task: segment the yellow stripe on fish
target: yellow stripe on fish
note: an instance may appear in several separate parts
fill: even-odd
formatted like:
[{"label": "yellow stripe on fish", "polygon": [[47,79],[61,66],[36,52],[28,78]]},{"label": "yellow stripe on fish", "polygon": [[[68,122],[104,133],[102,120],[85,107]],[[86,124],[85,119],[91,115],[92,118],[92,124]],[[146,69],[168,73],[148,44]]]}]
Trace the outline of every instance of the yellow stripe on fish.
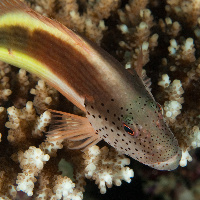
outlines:
[{"label": "yellow stripe on fish", "polygon": [[124,69],[122,65],[107,53],[96,45],[80,36],[61,24],[48,18],[42,16],[29,8],[19,0],[1,0],[0,5],[0,60],[24,69],[41,77],[63,94],[67,98],[86,113],[86,117],[82,117],[66,113],[55,111],[54,129],[49,133],[49,137],[54,138],[66,138],[79,143],[73,148],[86,148],[94,144],[103,139],[108,143],[119,151],[147,165],[160,170],[172,170],[178,167],[181,156],[180,149],[177,141],[173,134],[165,123],[159,104],[155,102],[152,95],[146,87],[141,79],[134,70],[130,73]]}]

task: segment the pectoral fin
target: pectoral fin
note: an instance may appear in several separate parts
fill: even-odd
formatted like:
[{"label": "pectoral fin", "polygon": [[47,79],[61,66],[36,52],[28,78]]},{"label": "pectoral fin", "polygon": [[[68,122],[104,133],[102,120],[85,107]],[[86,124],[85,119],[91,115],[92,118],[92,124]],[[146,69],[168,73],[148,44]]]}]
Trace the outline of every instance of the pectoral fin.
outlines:
[{"label": "pectoral fin", "polygon": [[101,139],[95,131],[86,117],[83,117],[76,115],[68,113],[60,112],[62,111],[49,110],[52,114],[52,120],[51,124],[50,129],[47,136],[48,137],[52,140],[69,139],[67,140],[72,141],[72,146],[70,146],[70,149],[80,149],[84,150],[91,146],[92,146],[99,142]]}]

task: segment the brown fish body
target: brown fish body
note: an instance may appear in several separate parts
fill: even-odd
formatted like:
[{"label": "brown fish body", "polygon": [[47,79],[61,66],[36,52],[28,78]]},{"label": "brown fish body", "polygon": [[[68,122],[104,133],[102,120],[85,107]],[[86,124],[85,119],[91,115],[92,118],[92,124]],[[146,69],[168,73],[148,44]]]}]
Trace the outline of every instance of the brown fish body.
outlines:
[{"label": "brown fish body", "polygon": [[[38,14],[33,11],[18,0],[1,0],[0,5],[0,60],[1,60],[25,69],[40,76],[52,85],[73,103],[85,112],[89,121],[86,127],[92,130],[90,123],[94,130],[90,134],[91,139],[94,131],[102,138],[118,150],[145,164],[161,170],[171,170],[177,167],[181,156],[177,141],[165,123],[159,106],[154,100],[142,81],[136,73],[132,74],[125,70],[121,64],[100,48],[76,34],[62,25]],[[99,141],[95,135],[95,139],[88,140],[91,142]],[[73,138],[77,140],[79,130],[75,130],[77,135]],[[81,121],[80,117],[76,118]]]}]

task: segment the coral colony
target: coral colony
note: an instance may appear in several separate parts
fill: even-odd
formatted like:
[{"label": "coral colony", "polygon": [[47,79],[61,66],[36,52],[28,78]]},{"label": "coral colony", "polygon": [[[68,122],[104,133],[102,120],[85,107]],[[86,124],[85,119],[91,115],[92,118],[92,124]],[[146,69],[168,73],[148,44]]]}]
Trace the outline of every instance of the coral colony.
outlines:
[{"label": "coral colony", "polygon": [[[131,0],[127,1],[113,0],[88,1],[62,0],[37,0],[25,1],[31,8],[43,15],[57,20],[68,27],[81,33],[91,40],[104,48],[124,65],[127,70],[132,67],[136,67],[140,62],[144,66],[142,74],[149,77],[146,82],[151,83],[152,93],[155,99],[163,108],[163,114],[167,123],[177,139],[182,152],[182,157],[180,161],[180,167],[174,172],[170,172],[166,175],[154,172],[155,176],[145,175],[142,169],[137,169],[138,162],[129,169],[130,159],[113,148],[103,143],[91,147],[85,152],[67,149],[71,142],[62,139],[53,141],[45,137],[45,133],[48,129],[51,121],[51,113],[46,109],[54,109],[82,115],[81,111],[70,103],[54,89],[34,75],[22,70],[1,62],[0,67],[0,134],[1,138],[0,149],[0,199],[22,199],[26,195],[35,199],[66,199],[79,200],[83,199],[87,179],[93,180],[98,187],[101,194],[105,194],[113,185],[120,186],[125,181],[129,183],[134,181],[134,170],[143,182],[143,192],[153,199],[157,197],[164,199],[187,199],[196,200],[200,199],[200,183],[198,179],[200,175],[198,158],[198,154],[191,150],[200,147],[200,132],[199,128],[200,118],[199,112],[200,108],[199,104],[200,94],[199,90],[200,64],[199,56],[200,52],[200,2],[196,0],[168,0],[164,1],[156,0]],[[61,167],[63,163],[69,163],[68,167]],[[140,54],[141,46],[143,51],[142,60]],[[22,190],[24,196],[19,198]],[[70,168],[74,169],[70,172]]]}]

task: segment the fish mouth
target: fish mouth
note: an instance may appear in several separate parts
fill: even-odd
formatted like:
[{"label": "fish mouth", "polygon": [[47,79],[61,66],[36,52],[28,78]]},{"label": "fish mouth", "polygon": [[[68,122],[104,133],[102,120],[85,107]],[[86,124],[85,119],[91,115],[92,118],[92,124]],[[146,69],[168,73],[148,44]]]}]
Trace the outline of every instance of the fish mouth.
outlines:
[{"label": "fish mouth", "polygon": [[164,172],[164,170],[168,171],[175,170],[179,165],[181,158],[181,150],[179,147],[177,154],[174,155],[174,156],[167,160],[162,162],[159,162],[151,164],[146,164],[149,166],[153,168],[159,170],[163,170]]}]

